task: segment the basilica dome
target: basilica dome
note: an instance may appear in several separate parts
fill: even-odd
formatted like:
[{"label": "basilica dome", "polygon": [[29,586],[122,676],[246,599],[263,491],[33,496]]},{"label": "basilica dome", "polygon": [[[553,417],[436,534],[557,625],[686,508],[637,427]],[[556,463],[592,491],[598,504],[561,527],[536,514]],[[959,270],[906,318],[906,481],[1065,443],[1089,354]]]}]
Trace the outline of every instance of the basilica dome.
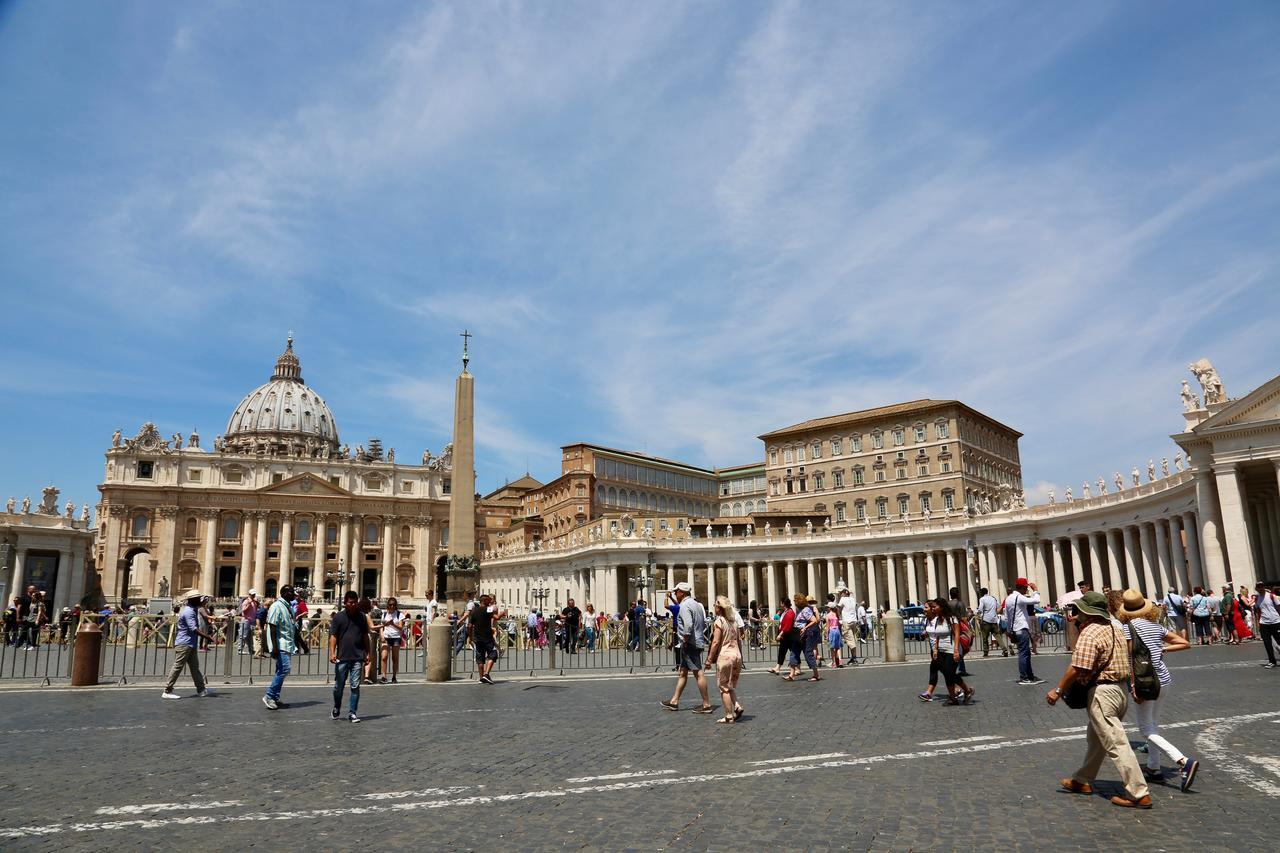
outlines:
[{"label": "basilica dome", "polygon": [[251,451],[261,449],[268,453],[307,450],[338,449],[338,432],[333,416],[323,399],[303,382],[299,361],[292,349],[292,337],[288,337],[286,351],[277,358],[274,372],[269,381],[247,394],[230,417],[224,436],[224,447],[229,450]]}]

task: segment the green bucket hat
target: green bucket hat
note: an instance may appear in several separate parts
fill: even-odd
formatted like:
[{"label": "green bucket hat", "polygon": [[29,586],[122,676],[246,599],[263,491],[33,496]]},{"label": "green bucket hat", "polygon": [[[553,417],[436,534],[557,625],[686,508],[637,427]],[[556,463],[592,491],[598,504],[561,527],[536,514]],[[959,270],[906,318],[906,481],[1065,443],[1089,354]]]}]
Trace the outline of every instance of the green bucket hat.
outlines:
[{"label": "green bucket hat", "polygon": [[1083,615],[1110,618],[1110,613],[1105,595],[1095,591],[1090,591],[1072,603],[1075,608]]}]

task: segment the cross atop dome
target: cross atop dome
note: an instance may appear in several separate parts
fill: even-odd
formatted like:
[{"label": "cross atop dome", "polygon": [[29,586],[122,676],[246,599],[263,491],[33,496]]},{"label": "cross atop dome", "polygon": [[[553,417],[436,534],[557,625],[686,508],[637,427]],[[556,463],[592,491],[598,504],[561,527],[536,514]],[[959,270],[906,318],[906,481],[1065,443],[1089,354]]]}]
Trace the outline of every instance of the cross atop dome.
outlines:
[{"label": "cross atop dome", "polygon": [[291,329],[287,338],[286,350],[276,360],[275,371],[272,376],[271,380],[287,380],[303,382],[300,370],[300,362],[293,351],[293,335]]}]

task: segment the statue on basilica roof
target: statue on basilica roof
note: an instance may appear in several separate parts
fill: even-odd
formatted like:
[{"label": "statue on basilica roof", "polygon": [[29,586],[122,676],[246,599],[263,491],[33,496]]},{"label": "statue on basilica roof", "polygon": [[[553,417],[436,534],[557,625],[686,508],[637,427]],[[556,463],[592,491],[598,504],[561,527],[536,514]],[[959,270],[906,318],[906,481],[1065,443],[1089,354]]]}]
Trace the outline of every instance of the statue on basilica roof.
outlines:
[{"label": "statue on basilica roof", "polygon": [[1207,358],[1203,358],[1187,366],[1189,371],[1194,375],[1202,387],[1205,405],[1223,403],[1227,401],[1223,384],[1216,370]]}]

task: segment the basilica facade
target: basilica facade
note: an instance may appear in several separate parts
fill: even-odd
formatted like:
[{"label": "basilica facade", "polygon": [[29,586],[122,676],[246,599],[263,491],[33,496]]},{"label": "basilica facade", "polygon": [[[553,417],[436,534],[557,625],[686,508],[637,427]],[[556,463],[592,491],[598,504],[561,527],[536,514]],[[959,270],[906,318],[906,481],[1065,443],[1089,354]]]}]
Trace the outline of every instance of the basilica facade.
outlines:
[{"label": "basilica facade", "polygon": [[305,383],[290,337],[268,381],[245,396],[230,415],[225,433],[205,449],[198,435],[162,437],[151,422],[130,439],[117,430],[107,451],[94,551],[104,597],[113,603],[163,597],[197,589],[226,600],[253,591],[270,596],[284,583],[307,590],[312,597],[330,599],[349,588],[373,597],[397,596],[403,601],[423,600],[435,584],[437,560],[448,551],[453,446],[447,445],[438,457],[427,452],[410,464],[383,450],[377,438],[353,448],[341,441],[337,422],[322,397]]}]

